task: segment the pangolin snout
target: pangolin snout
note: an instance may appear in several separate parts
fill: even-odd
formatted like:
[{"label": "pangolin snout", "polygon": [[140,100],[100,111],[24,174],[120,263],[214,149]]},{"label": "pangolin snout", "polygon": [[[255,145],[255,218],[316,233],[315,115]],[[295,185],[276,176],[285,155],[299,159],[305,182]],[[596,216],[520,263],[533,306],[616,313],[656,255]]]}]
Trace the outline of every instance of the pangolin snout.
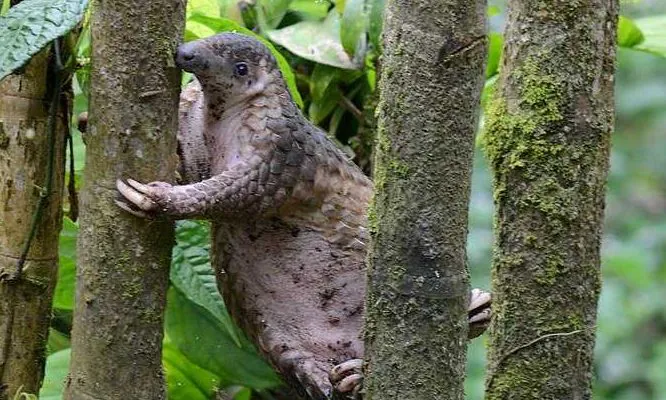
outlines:
[{"label": "pangolin snout", "polygon": [[204,57],[202,57],[200,49],[196,42],[189,42],[191,43],[186,43],[179,46],[176,53],[176,65],[185,71],[195,73],[207,67],[207,64]]}]

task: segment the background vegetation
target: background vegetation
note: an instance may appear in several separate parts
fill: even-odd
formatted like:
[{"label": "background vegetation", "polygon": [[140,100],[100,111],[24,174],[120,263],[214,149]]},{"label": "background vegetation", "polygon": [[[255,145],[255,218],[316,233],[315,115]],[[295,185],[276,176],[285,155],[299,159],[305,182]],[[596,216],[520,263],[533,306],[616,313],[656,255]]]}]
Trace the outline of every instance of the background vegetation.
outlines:
[{"label": "background vegetation", "polygon": [[[604,286],[599,310],[596,367],[595,399],[666,399],[666,297],[663,293],[666,271],[666,67],[666,4],[658,0],[624,3],[620,22],[617,81],[617,127],[613,140],[603,252]],[[253,31],[273,45],[295,97],[310,119],[329,132],[367,172],[371,161],[374,94],[383,1],[274,0],[268,1],[190,0],[185,40],[191,40],[225,30]],[[217,291],[208,260],[208,233],[206,223],[187,221],[178,223],[177,245],[174,249],[165,328],[163,359],[171,399],[210,399],[216,387],[224,388],[235,399],[270,398],[270,390],[280,382],[231,322]],[[44,399],[60,399],[69,361],[69,343],[74,297],[76,223],[66,218],[60,240],[60,273],[54,301],[46,379],[40,396]],[[489,173],[480,147],[475,160],[468,246],[469,261],[474,286],[489,287],[493,207]],[[89,37],[85,22],[82,34],[75,46],[77,57],[69,64],[78,66],[75,82],[75,116],[87,109]],[[490,52],[487,70],[487,90],[491,91],[501,53],[504,4],[500,1],[490,2]],[[485,361],[483,338],[472,343],[469,354],[467,393],[469,399],[482,399]],[[73,128],[78,187],[84,162],[84,148],[79,131]],[[0,57],[0,76],[13,67]]]}]

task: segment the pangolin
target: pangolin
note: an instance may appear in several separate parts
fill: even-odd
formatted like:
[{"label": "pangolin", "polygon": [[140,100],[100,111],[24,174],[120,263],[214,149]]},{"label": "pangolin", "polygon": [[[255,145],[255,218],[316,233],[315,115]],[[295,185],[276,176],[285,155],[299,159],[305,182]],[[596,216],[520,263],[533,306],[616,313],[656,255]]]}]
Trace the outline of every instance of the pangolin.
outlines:
[{"label": "pangolin", "polygon": [[[178,145],[180,185],[161,182],[142,184],[130,179],[116,182],[122,198],[117,203],[126,210],[141,217],[204,218],[212,221],[213,233],[212,257],[220,291],[233,318],[298,395],[286,396],[320,399],[358,397],[362,381],[363,342],[362,337],[365,284],[365,247],[368,241],[367,208],[373,192],[373,183],[322,131],[306,119],[292,99],[276,61],[270,50],[257,39],[235,33],[225,33],[180,45],[175,61],[179,67],[194,74],[195,78],[181,94]],[[470,319],[472,335],[479,335],[488,321],[490,297],[488,293],[474,289],[470,297]]]}]

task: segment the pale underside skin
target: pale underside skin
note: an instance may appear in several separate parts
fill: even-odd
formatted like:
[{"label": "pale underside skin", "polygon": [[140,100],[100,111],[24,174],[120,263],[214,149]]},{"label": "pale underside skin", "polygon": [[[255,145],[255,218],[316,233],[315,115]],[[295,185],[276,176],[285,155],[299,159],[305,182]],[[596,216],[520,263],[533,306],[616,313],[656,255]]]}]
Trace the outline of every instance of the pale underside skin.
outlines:
[{"label": "pale underside skin", "polygon": [[[157,182],[146,185],[130,180],[117,184],[124,199],[117,204],[134,214],[145,217],[164,215],[174,218],[207,218],[213,221],[213,260],[220,290],[234,319],[301,397],[324,399],[334,396],[356,396],[361,386],[363,305],[365,292],[365,245],[368,239],[366,210],[372,194],[372,183],[321,131],[306,120],[294,104],[272,59],[253,53],[252,79],[239,80],[247,89],[236,82],[228,83],[199,74],[203,87],[196,79],[181,93],[179,145],[181,186]],[[204,53],[206,61],[220,52],[220,41],[231,47],[231,53],[223,56],[235,58],[259,45],[239,35],[225,34],[188,44],[187,51]],[[475,289],[471,295],[470,320],[473,328],[486,326],[489,315],[490,294]],[[206,64],[203,72],[219,67]],[[229,43],[239,39],[240,45]]]}]

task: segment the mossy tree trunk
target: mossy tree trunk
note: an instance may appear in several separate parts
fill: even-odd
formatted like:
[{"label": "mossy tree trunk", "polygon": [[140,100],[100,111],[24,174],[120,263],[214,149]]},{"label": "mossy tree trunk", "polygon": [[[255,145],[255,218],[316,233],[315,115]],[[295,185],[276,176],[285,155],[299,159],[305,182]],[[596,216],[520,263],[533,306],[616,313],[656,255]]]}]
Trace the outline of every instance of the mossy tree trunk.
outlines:
[{"label": "mossy tree trunk", "polygon": [[[50,67],[50,49],[36,55],[20,74],[11,75],[0,81],[0,205],[0,307],[0,399],[14,398],[16,392],[38,393],[43,377],[52,298],[57,276],[58,260],[58,238],[61,227],[64,166],[64,143],[67,126],[63,124],[62,109],[56,117],[55,122],[51,189],[49,193],[40,193],[46,188],[50,151],[48,128],[49,107],[56,88],[48,84],[54,80]],[[45,196],[43,209],[21,273],[17,276],[17,264],[21,258],[32,227],[41,194]]]},{"label": "mossy tree trunk", "polygon": [[489,368],[486,384],[487,399],[591,399],[592,360],[595,336],[596,309],[600,287],[600,248],[610,141],[614,116],[613,85],[618,4],[616,0],[588,0],[572,2],[524,0],[510,0],[500,80],[488,113],[485,133],[486,151],[494,172],[494,195],[496,206],[496,234],[492,277],[493,317],[490,328]]},{"label": "mossy tree trunk", "polygon": [[376,193],[368,215],[372,241],[368,259],[368,290],[366,302],[366,399],[462,399],[468,328],[469,279],[466,264],[467,221],[475,127],[483,79],[486,48],[485,29],[485,1],[414,1],[390,0],[385,11],[384,40],[374,178]]},{"label": "mossy tree trunk", "polygon": [[149,2],[117,1],[95,1],[91,25],[93,52],[92,56],[90,118],[86,138],[86,165],[81,200],[76,299],[72,337],[72,361],[65,395],[66,399],[162,399],[166,398],[161,361],[162,326],[171,250],[173,242],[173,225],[166,221],[146,221],[126,213],[114,204],[116,179],[130,177],[143,181],[173,181],[176,165],[176,135],[178,120],[177,106],[180,82],[180,75],[173,58],[182,34],[185,3],[179,0],[161,0]]}]

